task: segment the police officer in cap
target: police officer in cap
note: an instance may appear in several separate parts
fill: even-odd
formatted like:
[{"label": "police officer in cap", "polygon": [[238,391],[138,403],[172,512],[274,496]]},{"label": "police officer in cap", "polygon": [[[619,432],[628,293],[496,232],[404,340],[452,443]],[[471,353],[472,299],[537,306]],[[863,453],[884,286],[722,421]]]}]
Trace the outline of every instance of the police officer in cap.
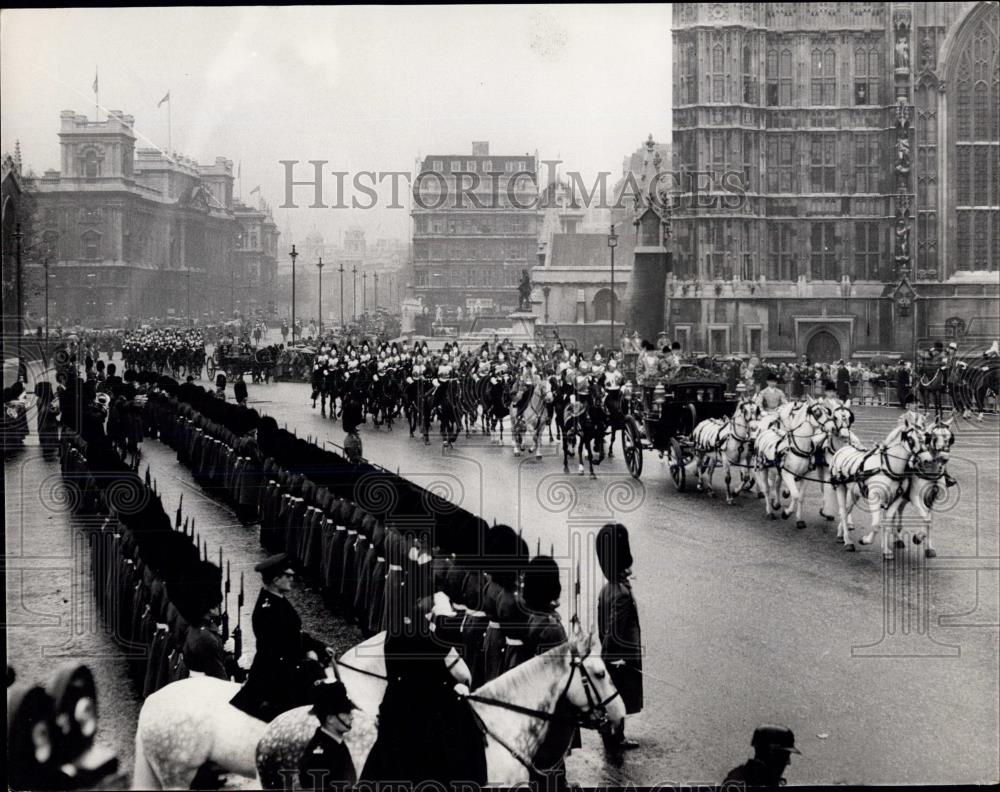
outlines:
[{"label": "police officer in cap", "polygon": [[777,787],[784,784],[783,772],[789,764],[791,753],[802,753],[795,747],[793,732],[786,727],[778,725],[762,725],[755,730],[751,744],[755,751],[754,757],[729,772],[722,785],[737,784],[754,787]]},{"label": "police officer in cap", "polygon": [[252,624],[257,648],[247,681],[230,703],[252,716],[268,722],[281,713],[304,703],[309,691],[304,686],[304,670],[299,668],[305,659],[316,661],[333,652],[301,629],[301,620],[286,596],[291,591],[295,574],[285,553],[280,553],[266,559],[255,566],[255,570],[261,573],[264,585],[258,597],[252,616]]},{"label": "police officer in cap", "polygon": [[321,722],[304,750],[299,765],[301,789],[318,792],[337,791],[356,785],[357,779],[354,764],[349,750],[344,742],[345,735],[351,730],[353,723],[353,710],[358,709],[348,696],[345,686],[339,681],[318,681],[314,687],[314,705],[310,712]]}]

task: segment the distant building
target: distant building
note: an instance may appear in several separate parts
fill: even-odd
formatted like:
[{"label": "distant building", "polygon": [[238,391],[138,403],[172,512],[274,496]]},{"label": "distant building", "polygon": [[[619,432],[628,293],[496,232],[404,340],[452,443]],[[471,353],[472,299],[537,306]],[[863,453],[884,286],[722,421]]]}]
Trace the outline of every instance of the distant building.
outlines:
[{"label": "distant building", "polygon": [[52,316],[93,325],[121,325],[125,320],[167,316],[224,318],[234,310],[246,313],[266,309],[273,299],[274,259],[278,232],[267,209],[256,209],[233,202],[233,162],[219,156],[211,166],[154,149],[135,149],[134,117],[112,109],[104,121],[93,121],[70,110],[60,113],[61,170],[50,170],[27,185],[37,198],[36,223],[54,236],[56,249],[50,269],[50,309]]},{"label": "distant building", "polygon": [[472,154],[429,155],[419,162],[411,213],[413,221],[413,263],[415,294],[433,314],[507,314],[517,309],[520,273],[536,264],[541,214],[538,208],[537,158],[531,155],[491,155],[487,142],[474,142]]},{"label": "distant building", "polygon": [[997,298],[1000,288],[1000,80],[1000,6],[993,2],[851,3],[680,3],[673,6],[673,146],[679,171],[739,175],[746,184],[746,199],[733,202],[722,184],[684,187],[674,218],[673,278],[667,283],[666,331],[696,350],[718,353],[738,352],[829,360],[894,352],[907,355],[948,334],[991,340],[1000,332]]}]

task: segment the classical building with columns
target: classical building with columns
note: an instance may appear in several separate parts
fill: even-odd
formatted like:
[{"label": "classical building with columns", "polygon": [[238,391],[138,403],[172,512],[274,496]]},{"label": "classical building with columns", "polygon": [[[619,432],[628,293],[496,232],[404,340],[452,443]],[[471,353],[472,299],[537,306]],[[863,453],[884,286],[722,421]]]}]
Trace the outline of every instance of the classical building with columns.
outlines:
[{"label": "classical building with columns", "polygon": [[269,305],[274,281],[274,256],[277,234],[269,210],[244,206],[233,201],[233,162],[220,156],[209,166],[155,149],[137,149],[133,116],[111,109],[104,120],[95,121],[72,111],[62,111],[60,128],[61,168],[25,181],[37,204],[35,224],[55,241],[50,268],[50,312],[54,319],[99,326],[120,326],[128,319],[175,317],[224,318],[233,310],[249,313]]},{"label": "classical building with columns", "polygon": [[[974,346],[1000,334],[997,300],[1000,289],[1000,6],[991,2],[819,3],[682,3],[673,5],[673,171],[690,176],[678,183],[673,219],[673,269],[667,283],[665,329],[691,349],[716,353],[753,352],[775,358],[807,355],[815,360],[864,357],[887,351],[908,356],[932,341],[955,335]],[[737,176],[746,192],[731,189]]]}]

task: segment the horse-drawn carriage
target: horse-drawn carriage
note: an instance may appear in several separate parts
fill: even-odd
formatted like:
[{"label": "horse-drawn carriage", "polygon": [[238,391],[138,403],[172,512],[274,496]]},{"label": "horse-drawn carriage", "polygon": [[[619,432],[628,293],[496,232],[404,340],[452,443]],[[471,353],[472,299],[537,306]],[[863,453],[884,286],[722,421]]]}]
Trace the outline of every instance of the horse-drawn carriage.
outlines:
[{"label": "horse-drawn carriage", "polygon": [[639,393],[628,388],[623,396],[622,425],[624,458],[630,474],[637,479],[642,475],[644,450],[655,450],[668,461],[671,478],[679,491],[685,489],[688,477],[697,461],[691,436],[696,424],[710,418],[730,418],[736,410],[737,402],[726,398],[726,381],[713,373],[692,365],[685,365],[672,375],[654,384],[647,383],[639,386]]},{"label": "horse-drawn carriage", "polygon": [[224,372],[229,379],[233,379],[240,375],[250,372],[254,381],[267,381],[272,377],[274,367],[276,362],[270,349],[266,347],[258,350],[240,350],[236,348],[217,347],[206,359],[205,367],[209,378],[215,377],[216,372]]}]

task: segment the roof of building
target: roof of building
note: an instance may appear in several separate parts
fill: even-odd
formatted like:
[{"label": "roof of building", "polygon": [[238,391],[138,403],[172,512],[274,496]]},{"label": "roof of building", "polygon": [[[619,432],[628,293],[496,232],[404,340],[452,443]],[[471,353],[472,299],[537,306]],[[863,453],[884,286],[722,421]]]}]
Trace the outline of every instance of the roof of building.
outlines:
[{"label": "roof of building", "polygon": [[[552,267],[593,267],[610,268],[610,253],[607,234],[583,233],[557,233],[552,235],[552,247],[547,266]],[[634,247],[634,228],[630,225],[617,228],[618,244],[616,251],[617,264],[622,267],[631,266],[630,254]]]}]

